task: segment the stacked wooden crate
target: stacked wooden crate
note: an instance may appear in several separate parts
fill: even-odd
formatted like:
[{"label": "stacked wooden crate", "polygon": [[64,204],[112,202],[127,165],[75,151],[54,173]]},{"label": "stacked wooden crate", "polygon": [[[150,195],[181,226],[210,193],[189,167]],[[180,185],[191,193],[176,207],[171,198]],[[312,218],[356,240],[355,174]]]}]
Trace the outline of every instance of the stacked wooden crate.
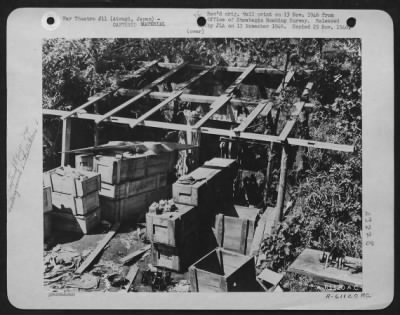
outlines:
[{"label": "stacked wooden crate", "polygon": [[186,176],[188,181],[179,180],[173,184],[172,192],[175,203],[185,204],[195,206],[198,208],[202,228],[210,228],[214,223],[216,213],[228,213],[232,210],[233,204],[233,182],[236,172],[236,161],[229,159],[212,159]]},{"label": "stacked wooden crate", "polygon": [[146,213],[146,224],[147,238],[152,242],[152,255],[153,261],[156,266],[163,267],[180,272],[185,270],[191,264],[199,258],[200,253],[198,249],[199,241],[199,231],[198,212],[195,206],[176,204],[174,211],[162,212],[154,211]]},{"label": "stacked wooden crate", "polygon": [[89,169],[102,175],[101,176],[100,203],[102,211],[102,217],[106,220],[112,222],[118,221],[122,223],[130,224],[143,218],[147,208],[153,201],[169,197],[170,193],[170,188],[168,185],[168,175],[173,167],[173,162],[176,152],[164,152],[159,154],[150,151],[136,154],[128,152],[122,154],[114,153],[108,153],[108,155],[96,155],[85,154],[76,156],[75,163],[76,167],[83,169]]},{"label": "stacked wooden crate", "polygon": [[68,167],[58,167],[43,174],[44,185],[50,187],[51,191],[51,197],[53,210],[51,213],[51,222],[53,227],[53,231],[59,231],[74,232],[88,234],[100,223],[101,215],[99,204],[100,175],[92,172],[83,171]]}]

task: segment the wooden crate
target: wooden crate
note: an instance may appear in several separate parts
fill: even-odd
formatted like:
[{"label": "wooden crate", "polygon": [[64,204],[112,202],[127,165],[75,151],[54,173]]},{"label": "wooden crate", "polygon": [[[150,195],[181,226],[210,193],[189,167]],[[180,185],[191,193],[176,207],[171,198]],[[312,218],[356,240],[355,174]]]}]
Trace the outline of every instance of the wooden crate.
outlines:
[{"label": "wooden crate", "polygon": [[255,229],[255,219],[249,219],[237,217],[226,216],[222,214],[218,214],[216,217],[215,228],[217,241],[220,247],[245,255],[247,255],[250,253],[251,245],[253,240]]},{"label": "wooden crate", "polygon": [[51,187],[49,186],[45,187],[43,187],[43,209],[44,213],[46,213],[52,210],[52,196]]},{"label": "wooden crate", "polygon": [[50,238],[52,234],[52,227],[53,229],[52,221],[52,217],[51,213],[44,213],[43,222],[43,229],[44,233],[43,234],[44,238],[44,242],[48,241]]},{"label": "wooden crate", "polygon": [[199,222],[197,217],[198,213],[196,207],[186,205],[176,204],[178,209],[175,211],[161,214],[151,213],[146,213],[146,225],[147,237],[151,242],[163,244],[171,246],[177,246],[184,243],[186,237],[198,229]]},{"label": "wooden crate", "polygon": [[72,195],[55,192],[52,193],[52,203],[54,207],[58,210],[65,212],[69,212],[74,215],[85,215],[100,206],[99,195],[98,191],[96,191],[82,197],[75,197]]},{"label": "wooden crate", "polygon": [[222,172],[222,176],[224,176],[233,181],[233,179],[237,177],[238,168],[237,161],[234,159],[216,158],[214,158],[204,163],[203,167],[207,167],[211,168],[220,169]]},{"label": "wooden crate", "polygon": [[147,209],[147,193],[143,193],[137,195],[126,198],[116,200],[105,197],[100,196],[100,204],[102,212],[102,218],[112,223],[119,222],[127,224],[135,223],[137,219],[141,216],[143,216]]},{"label": "wooden crate", "polygon": [[82,170],[88,171],[92,171],[93,169],[93,165],[94,155],[92,154],[80,154],[75,156],[75,168]]},{"label": "wooden crate", "polygon": [[164,153],[156,154],[151,154],[147,155],[147,176],[149,176],[161,173],[166,173],[174,169],[173,168],[171,161],[173,158],[175,152],[162,152]]},{"label": "wooden crate", "polygon": [[101,181],[110,184],[117,184],[138,179],[145,177],[146,173],[146,155],[140,154],[125,154],[123,155],[98,155],[94,157],[93,162],[93,171],[101,174]]},{"label": "wooden crate", "polygon": [[201,253],[198,249],[199,245],[200,247],[198,233],[197,231],[187,235],[183,243],[175,247],[157,243],[152,243],[152,258],[154,266],[162,267],[179,272],[183,272],[194,262],[200,257]]},{"label": "wooden crate", "polygon": [[93,192],[100,190],[101,180],[100,175],[95,173],[68,167],[59,167],[44,173],[43,176],[44,186],[50,186],[52,191],[61,193],[65,194],[69,194],[76,197],[80,197],[85,196]]},{"label": "wooden crate", "polygon": [[100,207],[83,216],[73,215],[73,214],[61,211],[54,211],[50,213],[52,218],[53,232],[66,232],[73,233],[88,234],[92,233],[95,229],[101,222],[101,212]]},{"label": "wooden crate", "polygon": [[209,253],[189,267],[189,277],[191,292],[249,292],[257,290],[256,279],[256,274],[254,257],[246,256],[221,248],[217,248]]},{"label": "wooden crate", "polygon": [[131,181],[120,184],[114,185],[103,182],[101,184],[101,189],[99,193],[102,196],[107,197],[113,199],[121,199],[130,197],[139,194],[155,190],[159,188],[167,185],[167,173],[159,174],[153,176],[149,176],[139,180]]}]

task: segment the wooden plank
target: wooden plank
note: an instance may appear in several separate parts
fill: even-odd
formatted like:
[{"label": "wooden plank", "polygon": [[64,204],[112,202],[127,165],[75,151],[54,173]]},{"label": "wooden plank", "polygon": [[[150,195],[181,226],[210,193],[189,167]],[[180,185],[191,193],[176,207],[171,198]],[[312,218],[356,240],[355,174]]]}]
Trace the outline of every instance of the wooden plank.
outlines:
[{"label": "wooden plank", "polygon": [[296,122],[296,120],[289,120],[285,125],[279,136],[278,135],[279,141],[284,142],[288,136],[289,134],[292,130]]},{"label": "wooden plank", "polygon": [[120,226],[120,225],[119,221],[113,225],[111,229],[101,241],[97,246],[90,254],[86,259],[75,272],[77,274],[82,274],[93,262],[96,257],[101,253],[104,248],[112,238],[113,238]]},{"label": "wooden plank", "polygon": [[[354,273],[350,272],[353,270],[345,268],[346,269],[339,269],[335,267],[331,266],[325,268],[325,264],[320,262],[318,258],[322,255],[322,251],[311,249],[305,249],[289,267],[287,272],[291,272],[305,275],[321,279],[324,279],[331,282],[354,286],[362,287],[363,283],[363,272]],[[361,259],[350,257],[346,257],[345,261],[349,262],[357,266],[361,266],[362,264]]]},{"label": "wooden plank", "polygon": [[215,69],[216,66],[212,66],[209,68],[205,69],[198,74],[187,81],[181,84],[179,89],[182,90],[195,82],[200,79],[212,70]]},{"label": "wooden plank", "polygon": [[311,148],[325,149],[332,150],[347,152],[353,152],[354,150],[354,146],[352,145],[335,144],[333,143],[314,141],[312,140],[301,139],[291,138],[287,138],[288,143],[291,145],[303,146]]},{"label": "wooden plank", "polygon": [[69,119],[65,119],[63,120],[62,129],[62,147],[61,164],[62,166],[66,166],[70,164],[69,157],[70,155],[65,152],[70,150],[71,138],[71,120]]},{"label": "wooden plank", "polygon": [[256,67],[256,64],[250,64],[234,82],[234,83],[229,86],[224,92],[224,94],[230,94],[234,92],[240,85],[243,81],[249,74],[253,72],[253,71]]},{"label": "wooden plank", "polygon": [[281,93],[281,92],[287,85],[293,77],[296,71],[290,70],[286,73],[285,77],[279,86],[276,90],[275,92],[277,93]]},{"label": "wooden plank", "polygon": [[267,107],[268,109],[268,111],[270,111],[272,107],[272,103],[268,103],[268,104],[264,101],[263,101],[259,103],[256,108],[253,109],[253,110],[239,126],[234,129],[235,132],[243,132],[253,121],[258,115],[262,111]]},{"label": "wooden plank", "polygon": [[250,255],[254,256],[255,255],[259,252],[261,244],[263,240],[264,232],[266,224],[266,219],[264,215],[260,218],[257,227],[255,231],[253,241],[251,245],[250,251]]},{"label": "wooden plank", "polygon": [[126,292],[129,292],[129,290],[138,273],[139,269],[138,265],[136,264],[130,268],[130,269],[126,277],[126,278],[128,281],[127,287],[126,288]]},{"label": "wooden plank", "polygon": [[[233,130],[217,129],[219,128],[200,127],[201,133],[217,135],[221,136],[234,137],[238,139],[259,141],[264,142],[280,142],[277,136],[242,132],[238,138]],[[337,144],[303,139],[287,138],[288,144],[313,148],[333,150],[347,152],[354,152],[354,146],[350,145]],[[145,120],[143,123],[144,126],[149,127],[166,129],[187,131],[187,126],[182,124],[153,121]],[[113,123],[122,124],[128,124],[133,123],[136,119],[131,118],[119,117],[114,116],[109,118]],[[66,112],[61,110],[43,109],[43,115],[61,116]],[[77,115],[79,119],[95,120],[100,116],[96,114],[84,113],[78,113]]]},{"label": "wooden plank", "polygon": [[133,128],[140,124],[146,119],[158,111],[162,108],[167,105],[172,101],[180,96],[183,92],[184,91],[179,91],[174,93],[170,96],[170,97],[164,100],[160,103],[142,115],[138,118],[137,118],[135,122],[130,124],[130,128]]},{"label": "wooden plank", "polygon": [[71,116],[73,116],[77,114],[80,111],[91,105],[108,96],[118,90],[119,89],[114,89],[108,92],[103,92],[103,94],[85,103],[80,106],[69,112],[60,118],[64,120]]},{"label": "wooden plank", "polygon": [[233,96],[227,95],[221,95],[210,107],[212,106],[213,108],[202,117],[193,127],[193,129],[197,129],[199,128],[221,108],[228,102],[229,102],[232,97]]},{"label": "wooden plank", "polygon": [[155,65],[160,62],[161,59],[157,59],[145,64],[145,66],[140,68],[132,73],[133,74],[129,74],[123,78],[125,79],[136,78],[141,77],[146,73]]},{"label": "wooden plank", "polygon": [[185,62],[178,65],[178,66],[174,68],[170,71],[158,78],[154,81],[145,87],[144,89],[148,89],[150,90],[152,89],[163,82],[170,77],[180,70],[186,66],[187,66],[188,62]]},{"label": "wooden plank", "polygon": [[124,264],[125,264],[145,253],[147,251],[151,249],[151,245],[149,244],[140,249],[135,251],[120,259],[121,263]]}]

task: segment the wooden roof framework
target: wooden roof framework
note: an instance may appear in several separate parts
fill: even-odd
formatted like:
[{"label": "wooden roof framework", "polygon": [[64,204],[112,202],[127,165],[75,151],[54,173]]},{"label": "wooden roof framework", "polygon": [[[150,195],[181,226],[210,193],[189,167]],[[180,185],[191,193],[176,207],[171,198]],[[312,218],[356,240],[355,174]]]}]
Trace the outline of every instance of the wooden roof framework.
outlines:
[{"label": "wooden roof framework", "polygon": [[[96,125],[106,122],[128,125],[132,128],[138,126],[187,131],[188,134],[194,132],[201,134],[210,134],[233,139],[248,140],[267,143],[280,143],[284,148],[291,145],[350,152],[354,151],[354,146],[288,137],[296,124],[297,119],[302,110],[313,105],[304,101],[294,104],[295,110],[279,135],[266,135],[245,131],[261,112],[270,113],[272,106],[270,99],[262,99],[257,102],[239,99],[234,97],[234,92],[239,88],[241,83],[252,73],[269,74],[283,74],[282,82],[274,92],[281,93],[289,83],[295,75],[295,71],[290,70],[285,73],[279,70],[258,67],[254,64],[244,67],[223,67],[191,65],[187,63],[177,64],[161,63],[158,59],[150,62],[146,62],[144,66],[129,76],[132,77],[140,77],[144,75],[154,66],[158,65],[170,70],[149,84],[136,95],[103,115],[88,113],[83,110],[110,96],[119,89],[105,91],[98,96],[69,112],[59,110],[43,109],[43,115],[51,115],[60,117],[63,121],[62,144],[62,166],[69,163],[68,153],[70,149],[71,123],[72,118],[84,119],[94,121]],[[198,121],[192,126],[182,124],[150,120],[149,117],[176,99],[189,102],[204,103],[210,104],[210,110]],[[189,94],[183,93],[184,89],[203,77],[212,70],[220,70],[230,72],[241,72],[240,76],[219,96],[212,96]],[[207,127],[203,126],[212,116],[225,106],[232,106],[233,104],[246,106],[248,105],[255,106],[248,116],[235,128],[229,130],[225,129]],[[197,75],[180,85],[178,90],[170,92],[160,92],[154,91],[155,87],[186,67],[196,70],[202,70]],[[138,118],[118,117],[117,113],[145,97],[162,101]],[[280,189],[285,190],[286,169],[281,166],[281,176]],[[306,85],[303,93],[307,93],[314,83],[310,82]],[[282,149],[282,166],[286,157],[286,150]],[[97,133],[94,139],[98,139]],[[283,204],[277,207],[282,208]]]}]

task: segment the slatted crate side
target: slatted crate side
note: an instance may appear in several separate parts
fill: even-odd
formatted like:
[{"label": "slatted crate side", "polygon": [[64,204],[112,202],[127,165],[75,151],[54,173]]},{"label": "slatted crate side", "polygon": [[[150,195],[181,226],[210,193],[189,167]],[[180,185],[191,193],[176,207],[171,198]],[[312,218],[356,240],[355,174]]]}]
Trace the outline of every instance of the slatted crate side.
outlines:
[{"label": "slatted crate side", "polygon": [[91,234],[101,222],[101,212],[100,207],[83,216],[75,216],[70,213],[59,211],[55,211],[51,212],[53,227],[53,233],[64,232],[84,234]]},{"label": "slatted crate side", "polygon": [[99,207],[100,204],[98,191],[96,191],[82,197],[75,197],[71,195],[55,192],[52,193],[52,203],[55,208],[61,211],[68,212],[74,215],[85,215],[91,211]]},{"label": "slatted crate side", "polygon": [[147,177],[142,179],[136,180],[114,185],[103,182],[101,185],[100,195],[106,197],[114,199],[121,199],[126,198],[146,192],[154,190],[158,188],[166,185],[166,174],[158,174],[156,175]]},{"label": "slatted crate side", "polygon": [[146,163],[147,165],[147,175],[149,176],[161,173],[165,173],[168,172],[172,170],[170,161],[171,159],[171,153],[167,152],[152,155],[148,155]]},{"label": "slatted crate side", "polygon": [[102,218],[112,223],[119,222],[127,224],[132,223],[145,213],[147,208],[147,193],[143,193],[138,195],[116,200],[101,196],[100,197],[100,204],[102,212]]},{"label": "slatted crate side", "polygon": [[180,245],[175,247],[157,243],[152,243],[152,258],[154,265],[172,270],[179,272],[183,272],[194,262],[199,258],[200,252],[198,249],[200,244],[199,243],[199,237],[198,232],[194,232],[187,236],[184,243]]},{"label": "slatted crate side", "polygon": [[94,157],[93,166],[93,171],[97,172],[101,174],[102,182],[110,184],[117,184],[132,180],[137,179],[143,178],[146,174],[146,157],[142,155],[128,156],[123,156],[119,157],[113,156],[98,155]]},{"label": "slatted crate side", "polygon": [[43,212],[46,213],[52,210],[52,196],[51,187],[49,186],[45,187],[43,187]]},{"label": "slatted crate side", "polygon": [[255,231],[255,221],[249,220],[249,219],[226,216],[222,214],[218,214],[216,217],[215,228],[217,241],[220,246],[226,249],[239,253],[246,255],[249,254]]},{"label": "slatted crate side", "polygon": [[198,212],[196,208],[192,206],[182,205],[177,204],[178,209],[176,211],[162,214],[148,213],[146,215],[147,238],[152,242],[173,246],[177,246],[184,243],[186,236],[199,229],[198,223]]},{"label": "slatted crate side", "polygon": [[213,292],[211,293],[218,292],[228,292],[227,286],[227,282],[225,278],[220,276],[220,275],[205,271],[205,270],[198,269],[191,266],[189,269],[189,273],[190,291],[193,292]]},{"label": "slatted crate side", "polygon": [[173,197],[175,202],[189,205],[198,206],[203,202],[215,198],[215,194],[218,184],[224,184],[218,181],[220,170],[208,168],[204,168],[200,167],[195,170],[188,175],[199,181],[193,184],[184,184],[177,182],[173,184]]},{"label": "slatted crate side", "polygon": [[[50,171],[43,173],[43,181],[45,186],[50,186],[52,191],[66,194],[70,194],[74,196],[81,197],[96,191],[100,190],[101,179],[100,175],[94,172],[83,171],[79,169],[59,167]],[[83,178],[77,178],[68,174],[69,170],[71,173],[75,172],[85,177]]]}]

